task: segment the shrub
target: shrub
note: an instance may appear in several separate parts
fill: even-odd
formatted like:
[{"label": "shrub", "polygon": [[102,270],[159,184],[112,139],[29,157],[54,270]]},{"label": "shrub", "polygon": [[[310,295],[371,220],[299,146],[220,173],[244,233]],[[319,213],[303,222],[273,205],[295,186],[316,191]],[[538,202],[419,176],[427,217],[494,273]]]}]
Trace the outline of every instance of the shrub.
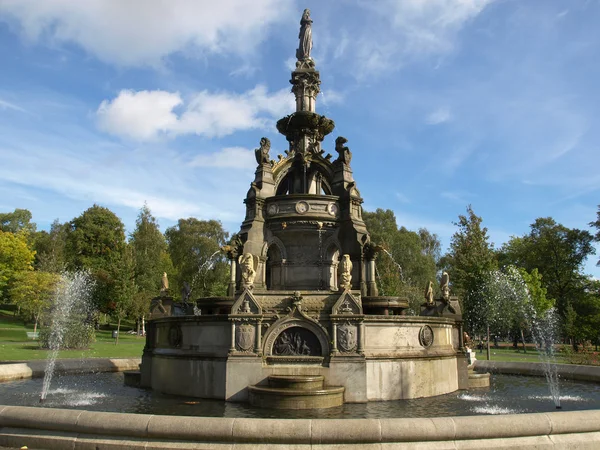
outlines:
[{"label": "shrub", "polygon": [[[95,340],[95,333],[93,325],[91,324],[80,321],[71,321],[66,327],[60,343],[60,349],[88,349]],[[40,345],[44,348],[50,348],[51,328],[45,328],[40,333]]]}]

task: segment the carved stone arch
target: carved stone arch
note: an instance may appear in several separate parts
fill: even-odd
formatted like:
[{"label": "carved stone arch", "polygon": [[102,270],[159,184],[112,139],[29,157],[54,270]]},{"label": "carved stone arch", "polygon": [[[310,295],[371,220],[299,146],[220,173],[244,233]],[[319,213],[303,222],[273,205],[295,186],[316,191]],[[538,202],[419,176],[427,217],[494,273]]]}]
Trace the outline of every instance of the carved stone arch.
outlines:
[{"label": "carved stone arch", "polygon": [[[316,356],[327,357],[330,353],[330,340],[329,335],[326,329],[322,327],[319,323],[309,318],[295,314],[281,318],[272,325],[264,335],[263,346],[263,354],[268,357],[271,356],[278,356],[276,351],[274,351],[274,347],[277,340],[286,330],[292,330],[297,328],[305,330],[315,336],[320,348],[320,354]],[[302,358],[302,355],[297,356]]]},{"label": "carved stone arch", "polygon": [[317,158],[311,159],[311,166],[317,170],[322,174],[329,184],[333,181],[334,174],[331,163],[322,158]]},{"label": "carved stone arch", "polygon": [[338,265],[341,254],[341,246],[337,237],[337,230],[336,233],[325,240],[322,249],[323,254],[321,256],[324,263],[322,270],[323,270],[323,280],[326,280],[326,288],[330,290],[337,291],[338,289]]},{"label": "carved stone arch", "polygon": [[262,257],[267,257],[268,250],[272,245],[276,245],[280,251],[282,259],[287,259],[287,252],[285,246],[282,241],[277,237],[272,235],[267,238],[262,247],[261,254]]},{"label": "carved stone arch", "polygon": [[265,261],[264,284],[268,290],[276,290],[285,289],[285,279],[286,271],[285,262],[287,258],[287,252],[285,246],[281,240],[275,236],[271,236],[264,244],[261,254]]},{"label": "carved stone arch", "polygon": [[291,160],[286,162],[274,173],[275,191],[276,195],[285,195],[290,192],[283,192],[283,186],[281,186],[282,182],[286,181],[287,177],[291,174],[292,162]]}]

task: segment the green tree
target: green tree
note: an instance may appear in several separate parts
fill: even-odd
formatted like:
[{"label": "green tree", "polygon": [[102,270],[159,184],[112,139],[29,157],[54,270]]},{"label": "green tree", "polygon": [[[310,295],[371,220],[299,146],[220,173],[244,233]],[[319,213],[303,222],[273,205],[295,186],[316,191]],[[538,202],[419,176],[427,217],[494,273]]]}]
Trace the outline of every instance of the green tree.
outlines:
[{"label": "green tree", "polygon": [[124,249],[120,256],[119,264],[113,274],[114,286],[112,298],[110,305],[113,314],[117,319],[117,337],[114,344],[118,345],[121,324],[122,320],[126,318],[131,309],[132,302],[136,293],[135,276],[135,264],[132,247],[129,243]]},{"label": "green tree", "polygon": [[130,243],[132,247],[135,268],[134,273],[134,279],[136,287],[136,292],[130,306],[130,314],[138,320],[142,320],[148,312],[152,298],[158,295],[160,289],[162,273],[167,272],[171,277],[175,273],[167,249],[167,245],[164,235],[160,232],[159,227],[149,208],[145,204],[141,209],[136,222],[136,227],[130,238]]},{"label": "green tree", "polygon": [[98,309],[105,312],[109,312],[109,307],[115,296],[115,278],[119,269],[126,246],[124,226],[120,219],[111,210],[97,205],[94,205],[78,217],[69,222],[66,235],[66,259],[68,269],[75,271],[85,269],[89,270],[95,282],[94,301]]},{"label": "green tree", "polygon": [[18,233],[6,232],[0,230],[0,298],[7,300],[7,289],[16,274],[23,271],[28,271],[33,269],[33,263],[35,255],[35,251],[30,248],[27,241],[27,233]]},{"label": "green tree", "polygon": [[169,228],[165,232],[169,252],[176,272],[174,285],[178,293],[182,289],[184,280],[189,284],[195,297],[225,295],[227,289],[229,268],[226,259],[220,252],[220,247],[226,243],[229,234],[224,230],[221,223],[215,220],[203,221],[193,218],[179,220],[177,225]]},{"label": "green tree", "polygon": [[[589,223],[589,226],[592,227],[596,228],[596,234],[594,235],[594,239],[596,242],[600,242],[600,204],[598,207],[597,216],[596,220]],[[596,264],[596,265],[600,266],[600,259]]]},{"label": "green tree", "polygon": [[451,237],[450,251],[444,257],[440,263],[449,274],[453,292],[461,298],[463,307],[463,314],[468,330],[473,332],[478,317],[481,313],[478,309],[475,293],[479,290],[487,273],[497,268],[497,262],[492,244],[488,242],[487,228],[481,226],[482,222],[481,217],[477,216],[469,204],[466,215],[459,215],[459,220],[454,224],[460,229]]},{"label": "green tree", "polygon": [[45,231],[40,231],[35,234],[34,245],[36,252],[35,268],[38,270],[57,273],[62,272],[66,266],[66,260],[65,249],[68,224],[62,224],[57,219],[52,224],[49,232]]},{"label": "green tree", "polygon": [[19,271],[15,276],[10,289],[10,297],[14,303],[18,305],[22,314],[25,314],[34,319],[34,332],[36,332],[38,324],[43,314],[50,308],[56,286],[60,278],[59,274],[39,271],[26,271]]},{"label": "green tree", "polygon": [[592,245],[593,236],[585,230],[571,229],[557,223],[551,217],[537,219],[532,225],[530,233],[522,237],[514,237],[502,247],[499,253],[499,260],[505,264],[512,264],[531,272],[536,268],[542,277],[543,284],[547,291],[547,296],[556,300],[556,306],[561,317],[565,318],[567,306],[573,301],[581,296],[584,288],[584,277],[581,273],[584,263],[589,255],[595,254],[595,250]]},{"label": "green tree", "polygon": [[418,313],[418,305],[423,302],[423,289],[428,282],[436,278],[436,255],[439,255],[440,244],[437,236],[422,228],[418,233],[408,230],[404,227],[399,228],[393,211],[389,210],[378,209],[374,212],[363,212],[363,218],[371,236],[371,241],[381,246],[386,250],[377,258],[377,281],[381,295],[400,296],[408,299],[413,313]]},{"label": "green tree", "polygon": [[538,272],[537,268],[533,269],[530,274],[523,268],[518,268],[519,273],[526,284],[531,300],[532,306],[536,314],[540,316],[544,315],[550,308],[554,307],[555,303],[554,299],[548,298],[547,295],[547,290],[544,286],[542,280],[542,275]]},{"label": "green tree", "polygon": [[26,209],[16,209],[11,213],[0,213],[0,230],[5,232],[16,233],[21,232],[34,233],[36,229],[36,224],[31,222],[32,216],[31,212]]}]

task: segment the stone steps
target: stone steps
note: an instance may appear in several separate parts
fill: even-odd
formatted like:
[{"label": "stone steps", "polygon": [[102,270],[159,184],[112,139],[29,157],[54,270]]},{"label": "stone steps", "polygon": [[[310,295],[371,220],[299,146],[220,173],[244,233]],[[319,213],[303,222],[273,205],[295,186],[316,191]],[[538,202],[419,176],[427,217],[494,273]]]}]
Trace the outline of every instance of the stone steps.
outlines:
[{"label": "stone steps", "polygon": [[249,400],[251,405],[260,407],[278,409],[310,409],[335,407],[343,405],[344,387],[324,387],[324,377],[320,375],[273,375],[268,377],[268,386],[249,386]]}]

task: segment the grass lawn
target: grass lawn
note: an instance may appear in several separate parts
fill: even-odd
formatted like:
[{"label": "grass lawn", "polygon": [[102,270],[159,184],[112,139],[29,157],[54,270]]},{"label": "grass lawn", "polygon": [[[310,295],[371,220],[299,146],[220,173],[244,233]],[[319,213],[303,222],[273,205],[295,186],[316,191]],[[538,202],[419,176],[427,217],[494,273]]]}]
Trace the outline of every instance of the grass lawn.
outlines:
[{"label": "grass lawn", "polygon": [[[14,316],[12,312],[0,309],[0,361],[12,361],[42,359],[46,358],[48,351],[40,348],[37,341],[28,339],[26,333],[33,330],[33,324],[24,325],[20,319]],[[128,357],[141,357],[146,338],[133,335],[129,335],[124,332],[131,328],[122,326],[118,345],[115,345],[115,341],[112,337],[112,330],[116,329],[116,325],[112,324],[96,332],[96,341],[88,350],[64,350],[59,353],[59,358],[82,358],[105,357],[121,358]]]},{"label": "grass lawn", "polygon": [[[527,351],[525,354],[521,346],[518,351],[512,348],[512,346],[501,346],[498,348],[491,347],[490,350],[491,361],[514,362],[539,362],[541,361],[534,346],[527,347]],[[487,353],[485,347],[482,352],[477,351],[476,358],[479,360],[487,360]],[[556,363],[568,363],[562,355],[556,354]]]}]

